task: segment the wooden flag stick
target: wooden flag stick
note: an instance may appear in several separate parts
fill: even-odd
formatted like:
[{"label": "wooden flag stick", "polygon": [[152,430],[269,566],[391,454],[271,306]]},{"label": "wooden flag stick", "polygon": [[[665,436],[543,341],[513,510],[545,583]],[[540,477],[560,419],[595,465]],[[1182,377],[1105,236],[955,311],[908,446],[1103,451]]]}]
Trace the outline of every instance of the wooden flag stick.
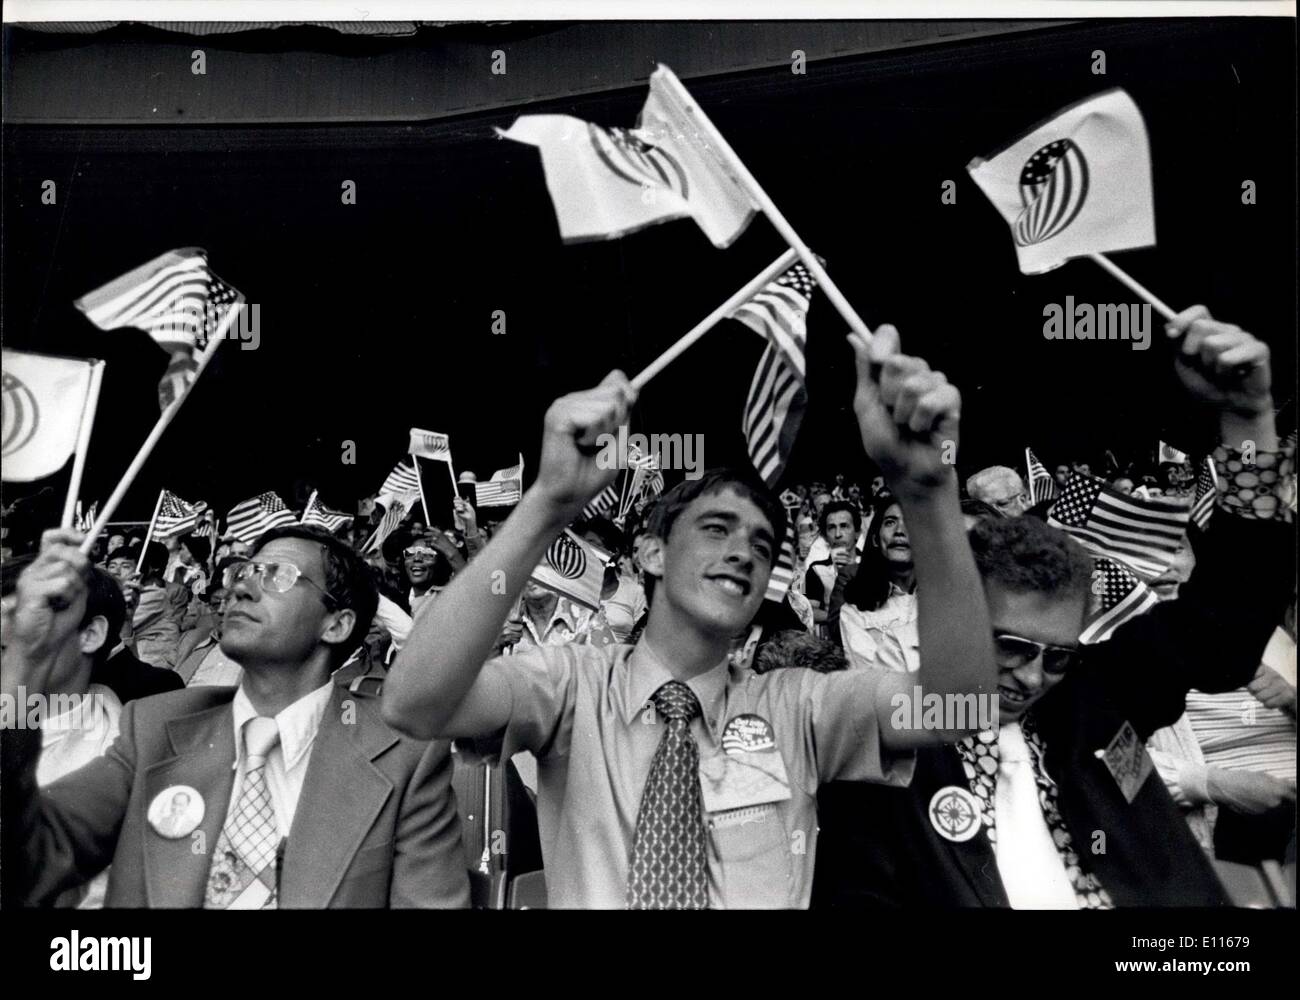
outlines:
[{"label": "wooden flag stick", "polygon": [[95,418],[105,364],[102,360],[94,360],[92,364],[86,399],[84,403],[75,447],[73,463],[69,485],[61,520],[61,528],[67,529],[73,526],[73,518],[78,499],[85,461]]},{"label": "wooden flag stick", "polygon": [[176,398],[163,412],[116,487],[80,547],[83,553],[88,554],[96,539],[110,520],[164,432],[191,393],[200,377],[244,306],[242,301],[234,302],[209,339],[208,343],[200,355],[198,366],[193,379],[183,393]]},{"label": "wooden flag stick", "polygon": [[852,329],[869,344],[872,333],[832,280],[821,263],[798,235],[727,141],[671,70],[661,64],[659,68],[666,86],[676,97],[686,115],[709,141],[713,152],[724,161],[790,247],[796,250],[801,261],[809,270],[831,302]]},{"label": "wooden flag stick", "polygon": [[431,525],[429,517],[423,489],[422,480],[419,463],[419,456],[412,452],[412,457],[417,479],[417,484],[419,489],[421,506],[424,514],[426,529]]},{"label": "wooden flag stick", "polygon": [[160,490],[144,541],[143,541],[135,572],[140,574],[142,565],[155,529],[165,491],[164,488]]},{"label": "wooden flag stick", "polygon": [[1144,300],[1153,306],[1167,322],[1174,320],[1177,314],[1169,306],[1102,254],[1098,253],[1091,253],[1087,256]]},{"label": "wooden flag stick", "polygon": [[787,251],[684,335],[631,381],[632,386],[639,390],[706,333],[756,294],[760,290],[790,267],[799,257],[793,248]]}]

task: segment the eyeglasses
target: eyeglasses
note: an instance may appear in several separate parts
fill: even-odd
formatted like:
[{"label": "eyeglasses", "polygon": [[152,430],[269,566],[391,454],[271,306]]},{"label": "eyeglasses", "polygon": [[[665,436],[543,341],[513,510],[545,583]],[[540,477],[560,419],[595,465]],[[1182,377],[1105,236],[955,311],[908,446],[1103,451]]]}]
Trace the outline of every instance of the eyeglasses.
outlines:
[{"label": "eyeglasses", "polygon": [[236,583],[255,577],[260,588],[265,592],[282,594],[288,592],[299,579],[309,584],[320,592],[322,599],[328,608],[333,609],[337,601],[320,586],[305,576],[300,568],[290,563],[264,563],[249,561],[225,568],[223,575],[223,586],[227,591],[227,600],[231,596],[230,591]]},{"label": "eyeglasses", "polygon": [[407,547],[403,552],[404,556],[409,557],[424,556],[428,558],[433,558],[436,554],[435,550],[428,546],[419,545]]},{"label": "eyeglasses", "polygon": [[995,631],[994,636],[996,654],[999,664],[1010,669],[1015,669],[1033,661],[1041,656],[1043,660],[1043,671],[1053,674],[1063,674],[1069,668],[1079,651],[1077,647],[1056,646],[1042,643],[1008,633]]}]

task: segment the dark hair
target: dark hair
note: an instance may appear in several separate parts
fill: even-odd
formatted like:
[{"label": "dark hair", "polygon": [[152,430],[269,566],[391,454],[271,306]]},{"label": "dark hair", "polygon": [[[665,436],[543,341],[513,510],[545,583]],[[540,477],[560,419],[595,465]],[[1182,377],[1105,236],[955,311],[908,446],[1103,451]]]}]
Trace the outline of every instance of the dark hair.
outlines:
[{"label": "dark hair", "polygon": [[1066,533],[1032,517],[980,519],[968,534],[978,568],[986,584],[993,581],[1016,593],[1037,593],[1052,597],[1088,596],[1090,589],[1093,566],[1092,559],[1080,545]]},{"label": "dark hair", "polygon": [[107,633],[104,643],[94,655],[95,663],[102,662],[117,645],[126,619],[126,607],[124,597],[116,580],[105,571],[97,567],[92,567],[87,578],[86,606],[79,628],[85,628],[96,616],[103,616],[107,624]]},{"label": "dark hair", "polygon": [[151,541],[145,549],[144,559],[141,565],[141,571],[143,579],[149,579],[155,577],[161,577],[165,571],[169,558],[167,547],[159,542]]},{"label": "dark hair", "polygon": [[[659,497],[646,513],[645,532],[666,541],[678,516],[696,499],[730,490],[754,503],[768,519],[773,531],[773,566],[787,529],[787,517],[785,509],[778,498],[754,472],[736,468],[721,467],[707,470],[696,480],[686,479]],[[644,583],[647,602],[652,600],[656,579],[652,574],[646,573]]]},{"label": "dark hair", "polygon": [[196,562],[203,563],[207,561],[211,553],[211,546],[207,538],[194,535],[188,535],[179,542],[188,550]]},{"label": "dark hair", "polygon": [[861,531],[862,513],[857,506],[845,500],[833,500],[822,509],[819,520],[819,529],[823,536],[826,534],[828,519],[831,514],[841,512],[849,512],[853,520],[855,531]]},{"label": "dark hair", "polygon": [[363,644],[375,615],[378,603],[378,592],[369,565],[345,542],[323,529],[295,524],[270,529],[259,538],[253,550],[254,554],[270,542],[280,539],[298,539],[319,544],[325,575],[325,591],[333,600],[337,608],[353,609],[356,619],[352,632],[338,648],[338,661],[342,662]]},{"label": "dark hair", "polygon": [[572,528],[579,537],[591,532],[600,539],[600,545],[615,556],[623,555],[630,547],[622,531],[609,520],[603,517],[595,516],[578,522]]},{"label": "dark hair", "polygon": [[813,635],[801,629],[778,631],[760,643],[753,654],[752,667],[755,673],[763,673],[782,668],[807,668],[819,672],[830,672],[848,669],[848,662],[845,652],[833,642]]},{"label": "dark hair", "polygon": [[865,611],[877,610],[889,598],[891,578],[890,565],[880,549],[879,541],[881,524],[888,509],[899,504],[897,498],[886,494],[876,498],[871,505],[872,515],[862,553],[862,558],[855,575],[844,588],[844,602]]}]

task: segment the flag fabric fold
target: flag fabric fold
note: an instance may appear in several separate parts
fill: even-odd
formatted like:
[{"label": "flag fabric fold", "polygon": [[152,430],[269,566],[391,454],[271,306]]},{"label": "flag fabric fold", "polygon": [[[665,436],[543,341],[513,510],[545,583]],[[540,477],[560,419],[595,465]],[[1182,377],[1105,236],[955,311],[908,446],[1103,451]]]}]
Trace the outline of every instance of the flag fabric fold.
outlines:
[{"label": "flag fabric fold", "polygon": [[495,506],[511,506],[519,503],[522,495],[523,461],[521,454],[518,463],[514,466],[495,471],[486,483],[475,483],[475,496],[477,507]]},{"label": "flag fabric fold", "polygon": [[745,229],[756,210],[753,200],[694,124],[694,119],[667,84],[672,73],[662,66],[650,77],[648,95],[635,128],[605,128],[568,115],[524,115],[507,130],[496,129],[501,137],[537,147],[563,241],[567,243],[618,238],[654,224],[691,217],[716,247],[728,247]]},{"label": "flag fabric fold", "polygon": [[375,530],[363,548],[363,553],[367,553],[380,547],[386,539],[405,519],[408,514],[419,501],[420,496],[418,490],[398,493],[386,494],[376,499],[385,507],[385,512]]},{"label": "flag fabric fold", "polygon": [[399,462],[385,479],[377,495],[377,500],[382,503],[384,497],[394,497],[409,493],[419,493],[419,483],[414,466]]},{"label": "flag fabric fold", "polygon": [[1132,618],[1147,612],[1158,603],[1158,598],[1150,588],[1122,563],[1105,557],[1096,557],[1094,561],[1093,592],[1096,599],[1091,606],[1079,641],[1084,645],[1106,641],[1120,625]]},{"label": "flag fabric fold", "polygon": [[327,508],[319,499],[317,491],[312,492],[299,523],[306,526],[312,526],[321,528],[331,533],[351,524],[354,516]]},{"label": "flag fabric fold", "polygon": [[2,445],[0,449],[0,466],[5,482],[30,482],[50,475],[62,468],[75,451],[81,423],[90,399],[94,362],[7,350],[2,351],[0,382],[0,409],[2,413]]},{"label": "flag fabric fold", "polygon": [[1149,499],[1119,493],[1097,478],[1074,473],[1048,514],[1048,523],[1069,533],[1092,554],[1122,562],[1143,579],[1151,579],[1164,572],[1183,543],[1189,520],[1190,508],[1185,502],[1160,498]]},{"label": "flag fabric fold", "polygon": [[1154,201],[1148,136],[1142,115],[1128,93],[1114,88],[1067,107],[988,158],[975,158],[966,169],[1011,228],[1021,272],[1035,275],[1058,267],[1073,257],[1155,245]]},{"label": "flag fabric fold", "polygon": [[74,301],[75,306],[95,325],[105,331],[131,326],[146,332],[172,358],[158,390],[163,410],[190,386],[198,367],[195,355],[202,350],[229,310],[243,302],[242,294],[215,275],[208,264],[206,250],[193,247],[168,251]]},{"label": "flag fabric fold", "polygon": [[153,539],[162,542],[190,533],[198,528],[201,516],[208,510],[208,504],[203,501],[189,503],[170,491],[163,489],[154,526]]},{"label": "flag fabric fold", "polygon": [[265,492],[238,504],[229,511],[226,520],[226,535],[251,545],[266,531],[273,527],[296,524],[297,519],[275,492]]}]

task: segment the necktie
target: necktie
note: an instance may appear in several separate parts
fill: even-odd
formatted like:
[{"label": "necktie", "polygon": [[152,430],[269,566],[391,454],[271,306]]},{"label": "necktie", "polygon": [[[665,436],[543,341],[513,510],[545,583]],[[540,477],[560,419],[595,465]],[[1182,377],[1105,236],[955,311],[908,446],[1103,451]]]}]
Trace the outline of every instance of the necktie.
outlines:
[{"label": "necktie", "polygon": [[699,780],[699,751],[690,729],[690,722],[702,712],[698,700],[688,686],[675,680],[661,686],[651,698],[657,711],[667,722],[650,768],[638,812],[629,869],[627,900],[630,909],[705,909],[708,904],[707,854],[702,799]]},{"label": "necktie", "polygon": [[1011,723],[1001,728],[998,739],[1000,760],[996,792],[995,812],[997,827],[996,855],[1000,875],[1012,907],[1019,909],[1077,909],[1076,896],[1046,821],[1026,742],[1019,724]]},{"label": "necktie", "polygon": [[266,758],[279,741],[278,725],[273,718],[258,716],[244,724],[245,770],[236,806],[228,815],[217,845],[209,875],[205,904],[205,908],[276,908],[276,850],[279,839],[279,832],[265,776]]}]

